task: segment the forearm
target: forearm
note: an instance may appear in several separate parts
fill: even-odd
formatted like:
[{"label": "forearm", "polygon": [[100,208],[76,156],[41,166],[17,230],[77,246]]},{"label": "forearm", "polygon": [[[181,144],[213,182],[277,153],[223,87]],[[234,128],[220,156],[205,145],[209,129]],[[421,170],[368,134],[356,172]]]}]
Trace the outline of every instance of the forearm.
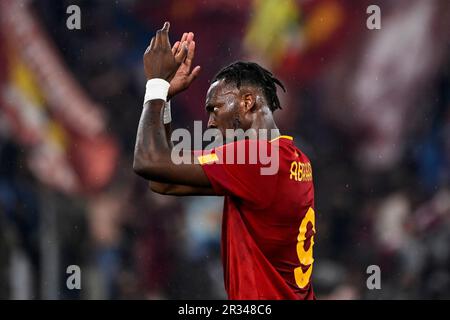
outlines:
[{"label": "forearm", "polygon": [[[149,186],[152,191],[158,193],[158,194],[180,196],[187,196],[210,195],[216,195],[214,191],[211,187],[196,187],[184,185],[154,181],[150,180],[149,182]],[[169,123],[164,125],[166,134],[168,149],[172,150],[173,146],[173,142],[171,140],[171,136],[172,132],[171,123]]]},{"label": "forearm", "polygon": [[[135,172],[147,180],[174,185],[203,188],[210,188],[211,185],[208,178],[199,164],[193,163],[172,163],[172,143],[170,139],[170,126],[163,125],[162,109],[167,98],[173,96],[173,92],[185,90],[198,74],[201,67],[197,66],[191,73],[191,62],[193,58],[195,46],[192,33],[183,37],[179,45],[171,49],[168,34],[170,24],[166,22],[163,28],[157,31],[156,35],[152,38],[143,58],[145,75],[147,79],[145,101],[150,101],[145,104],[138,127],[133,166]],[[164,187],[160,183],[158,187]],[[168,192],[168,188],[162,191]],[[169,93],[172,87],[172,94]]]},{"label": "forearm", "polygon": [[171,157],[171,148],[168,144],[167,140],[166,129],[163,123],[161,114],[164,104],[164,100],[151,100],[144,105],[138,128],[134,156],[133,168],[136,173],[147,180],[160,182],[154,186],[154,190],[161,193],[177,195],[198,194],[214,194],[209,181],[203,170],[199,164],[173,164]]},{"label": "forearm", "polygon": [[[170,191],[171,185],[166,183],[159,182],[153,181],[149,181],[149,185],[152,191],[153,191],[160,194],[170,194]],[[164,126],[166,134],[166,139],[167,145],[170,150],[172,150],[173,146],[173,142],[171,141],[171,137],[172,131],[171,122],[164,124]]]},{"label": "forearm", "polygon": [[154,192],[165,195],[184,196],[191,196],[208,195],[212,196],[216,194],[211,187],[196,187],[185,185],[173,184],[163,183],[152,181],[149,182],[150,189]]},{"label": "forearm", "polygon": [[170,160],[171,148],[168,143],[167,130],[161,119],[164,102],[163,100],[151,100],[144,105],[141,116],[138,128],[134,156],[133,169],[138,174],[142,176],[151,177],[152,174],[158,163]]},{"label": "forearm", "polygon": [[170,150],[172,150],[173,146],[173,143],[171,139],[172,131],[171,123],[167,123],[169,124],[164,124],[165,131],[166,135],[166,139],[167,145]]}]

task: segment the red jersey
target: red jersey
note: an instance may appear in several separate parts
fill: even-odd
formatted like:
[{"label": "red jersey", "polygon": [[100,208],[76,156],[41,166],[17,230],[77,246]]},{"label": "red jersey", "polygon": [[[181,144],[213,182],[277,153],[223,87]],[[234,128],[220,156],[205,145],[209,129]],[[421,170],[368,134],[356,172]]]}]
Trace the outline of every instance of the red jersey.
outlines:
[{"label": "red jersey", "polygon": [[[225,196],[223,213],[222,236],[221,244],[225,286],[229,299],[315,299],[310,279],[313,267],[313,248],[315,231],[314,194],[311,165],[307,157],[294,145],[292,136],[282,136],[271,141],[263,140],[242,140],[213,149],[211,154],[198,157],[203,169],[216,193]],[[265,174],[261,169],[270,167],[266,161],[248,162],[255,150],[253,147],[266,148],[269,158],[278,162],[274,174]],[[235,156],[243,148],[246,152],[244,163],[230,163],[227,154],[234,152]]]}]

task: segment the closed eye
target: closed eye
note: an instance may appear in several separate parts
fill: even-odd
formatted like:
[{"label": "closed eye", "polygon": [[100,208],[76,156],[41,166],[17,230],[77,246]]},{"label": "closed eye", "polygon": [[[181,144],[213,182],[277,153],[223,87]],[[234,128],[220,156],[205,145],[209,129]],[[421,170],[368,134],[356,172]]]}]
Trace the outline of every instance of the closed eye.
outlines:
[{"label": "closed eye", "polygon": [[219,107],[217,106],[211,105],[207,105],[206,108],[207,113],[217,112],[219,109]]}]

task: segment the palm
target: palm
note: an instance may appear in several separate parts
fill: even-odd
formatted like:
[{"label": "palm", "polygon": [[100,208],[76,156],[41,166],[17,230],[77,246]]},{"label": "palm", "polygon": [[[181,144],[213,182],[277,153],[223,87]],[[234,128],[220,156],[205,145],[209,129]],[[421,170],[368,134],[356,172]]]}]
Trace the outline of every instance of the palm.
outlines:
[{"label": "palm", "polygon": [[170,82],[170,84],[171,88],[184,90],[185,88],[188,84],[188,80],[190,72],[190,66],[188,66],[184,61],[179,67],[173,78]]},{"label": "palm", "polygon": [[188,50],[187,55],[185,60],[181,63],[171,81],[170,82],[170,86],[168,94],[169,99],[181,92],[187,89],[199,73],[201,67],[197,66],[191,71],[192,61],[194,57],[195,49],[195,42],[193,41],[194,35],[193,33],[186,33],[182,36],[181,40],[175,43],[172,49],[172,53],[176,55],[182,50]]}]

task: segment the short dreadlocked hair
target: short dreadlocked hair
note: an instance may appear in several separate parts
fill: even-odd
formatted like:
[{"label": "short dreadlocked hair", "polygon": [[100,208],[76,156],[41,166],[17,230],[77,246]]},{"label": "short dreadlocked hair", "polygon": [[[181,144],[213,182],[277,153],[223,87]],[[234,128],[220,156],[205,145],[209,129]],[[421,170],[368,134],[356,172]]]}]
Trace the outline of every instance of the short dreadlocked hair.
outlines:
[{"label": "short dreadlocked hair", "polygon": [[261,88],[266,99],[269,104],[269,107],[272,112],[277,109],[281,109],[280,101],[277,95],[277,89],[276,85],[280,86],[284,92],[286,92],[285,88],[281,81],[274,77],[272,73],[256,63],[237,61],[225,67],[216,74],[212,81],[213,82],[220,80],[224,80],[227,83],[235,83],[239,90],[242,84],[248,84],[257,86]]}]

